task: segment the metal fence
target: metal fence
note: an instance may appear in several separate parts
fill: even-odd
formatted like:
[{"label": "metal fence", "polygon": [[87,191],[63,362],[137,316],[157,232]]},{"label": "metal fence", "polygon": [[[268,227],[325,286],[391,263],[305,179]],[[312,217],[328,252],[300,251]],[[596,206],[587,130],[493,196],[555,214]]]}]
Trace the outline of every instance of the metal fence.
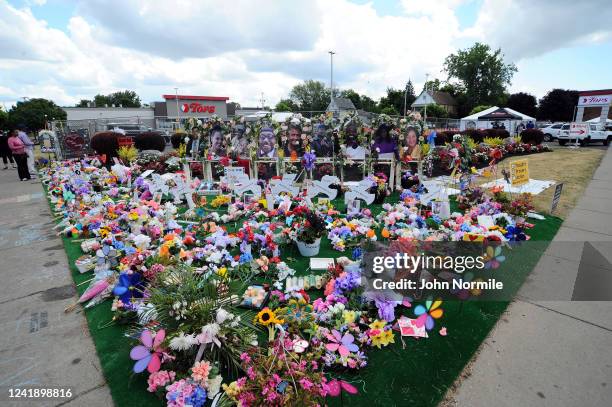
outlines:
[{"label": "metal fence", "polygon": [[[90,140],[95,133],[102,131],[111,130],[116,127],[132,129],[134,133],[151,130],[159,131],[167,135],[174,133],[182,124],[174,118],[164,117],[144,118],[137,116],[133,117],[125,117],[56,121],[52,122],[51,128],[56,134],[63,158],[76,158],[91,153]],[[438,130],[459,130],[459,119],[437,118],[427,117],[426,122],[428,128]],[[315,117],[326,112],[318,111],[295,112],[300,113],[308,117]],[[362,112],[370,118],[376,114]],[[394,116],[399,119],[403,116]],[[130,129],[126,132],[130,135]]]}]

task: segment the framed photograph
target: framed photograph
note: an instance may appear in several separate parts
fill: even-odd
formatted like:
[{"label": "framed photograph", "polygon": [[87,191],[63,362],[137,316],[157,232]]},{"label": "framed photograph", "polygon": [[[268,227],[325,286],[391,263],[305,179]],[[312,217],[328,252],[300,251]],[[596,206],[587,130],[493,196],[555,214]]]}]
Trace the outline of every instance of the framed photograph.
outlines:
[{"label": "framed photograph", "polygon": [[259,133],[258,140],[257,157],[260,159],[274,159],[278,157],[278,152],[276,148],[276,138],[273,127],[266,126],[261,128],[260,135]]}]

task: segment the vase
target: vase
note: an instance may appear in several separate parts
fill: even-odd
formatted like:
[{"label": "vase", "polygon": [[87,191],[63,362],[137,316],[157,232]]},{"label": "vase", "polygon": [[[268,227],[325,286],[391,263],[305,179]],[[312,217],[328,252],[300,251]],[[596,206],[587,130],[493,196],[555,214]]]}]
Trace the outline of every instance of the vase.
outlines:
[{"label": "vase", "polygon": [[302,256],[309,257],[315,256],[319,254],[320,248],[321,238],[317,238],[313,243],[308,243],[297,240],[296,242],[299,251]]},{"label": "vase", "polygon": [[383,204],[387,195],[387,190],[381,191],[377,189],[375,192],[374,204]]}]

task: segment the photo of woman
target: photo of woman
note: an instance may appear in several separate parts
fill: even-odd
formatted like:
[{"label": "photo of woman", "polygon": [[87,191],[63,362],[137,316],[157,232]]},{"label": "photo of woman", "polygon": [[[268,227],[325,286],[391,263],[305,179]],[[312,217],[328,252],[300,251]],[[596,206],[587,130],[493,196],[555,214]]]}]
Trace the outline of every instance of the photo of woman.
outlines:
[{"label": "photo of woman", "polygon": [[216,126],[211,130],[210,137],[210,148],[209,152],[214,158],[223,157],[227,155],[225,139],[224,138],[222,129],[220,126]]},{"label": "photo of woman", "polygon": [[418,143],[418,137],[416,129],[412,127],[410,127],[407,132],[406,137],[406,146],[404,149],[404,159],[408,159],[410,161],[421,161],[421,149]]},{"label": "photo of woman", "polygon": [[248,157],[248,139],[246,136],[246,126],[242,123],[238,123],[232,127],[231,134],[231,141],[230,139],[231,150],[234,155],[238,157]]},{"label": "photo of woman", "polygon": [[384,159],[399,158],[397,142],[391,135],[390,128],[385,124],[381,124],[375,132],[374,141],[372,148],[378,155],[378,159]]},{"label": "photo of woman", "polygon": [[284,144],[284,154],[285,158],[296,157],[300,157],[303,155],[301,137],[302,130],[299,126],[291,124],[289,128],[287,138]]},{"label": "photo of woman", "polygon": [[333,157],[333,142],[332,138],[330,134],[328,134],[327,129],[324,123],[319,123],[314,126],[314,131],[312,145],[312,149],[317,157]]}]

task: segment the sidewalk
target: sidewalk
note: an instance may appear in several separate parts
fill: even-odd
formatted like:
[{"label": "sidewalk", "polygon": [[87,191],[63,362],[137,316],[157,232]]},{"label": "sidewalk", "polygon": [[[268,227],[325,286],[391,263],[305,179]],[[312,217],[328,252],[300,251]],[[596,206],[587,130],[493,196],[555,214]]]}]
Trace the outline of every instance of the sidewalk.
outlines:
[{"label": "sidewalk", "polygon": [[[21,182],[17,180],[16,170],[0,170],[0,275],[2,279],[0,292],[0,406],[112,406],[112,399],[106,386],[84,316],[78,313],[64,314],[64,308],[76,300],[76,293],[61,240],[55,234],[49,208],[39,181]],[[63,399],[9,399],[9,388],[56,388],[71,389],[72,397]]]},{"label": "sidewalk", "polygon": [[444,405],[457,406],[589,406],[609,406],[612,399],[612,301],[542,301],[553,298],[577,298],[578,288],[587,281],[590,290],[601,288],[611,295],[612,255],[612,148],[608,150],[583,196],[563,224],[554,240],[542,257],[522,288],[517,298],[510,306],[482,346],[480,353],[464,373],[464,378],[448,396]]}]

